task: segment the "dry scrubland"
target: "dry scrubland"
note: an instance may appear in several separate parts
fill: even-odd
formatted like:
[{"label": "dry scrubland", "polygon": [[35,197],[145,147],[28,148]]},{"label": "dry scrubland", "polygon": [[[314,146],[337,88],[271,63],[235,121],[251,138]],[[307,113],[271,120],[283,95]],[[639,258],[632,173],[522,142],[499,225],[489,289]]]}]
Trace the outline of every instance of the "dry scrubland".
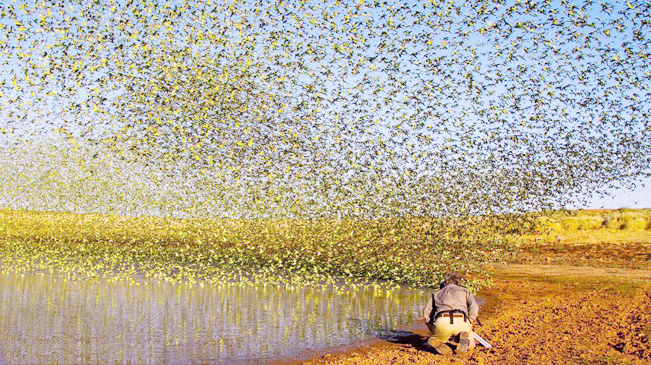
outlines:
[{"label": "dry scrubland", "polygon": [[489,300],[480,313],[485,325],[476,331],[492,342],[494,349],[478,348],[471,358],[446,357],[432,353],[424,345],[426,331],[422,325],[412,332],[397,332],[397,336],[372,346],[322,357],[308,362],[314,364],[423,364],[442,363],[475,364],[651,364],[651,214],[651,210],[631,210],[624,209],[569,212],[555,212],[540,219],[539,234],[506,237],[512,244],[500,264],[491,265],[492,285],[480,291],[479,295]]},{"label": "dry scrubland", "polygon": [[514,248],[507,256],[507,261],[512,263],[553,264],[611,267],[647,268],[651,257],[651,209],[643,209],[635,210],[621,209],[619,210],[593,210],[561,213],[557,212],[542,218],[543,226],[547,228],[546,234],[530,235],[509,238]]},{"label": "dry scrubland", "polygon": [[636,210],[624,209],[618,210],[587,210],[576,212],[557,212],[550,215],[547,220],[548,226],[557,232],[564,231],[574,231],[578,230],[587,231],[604,229],[618,231],[641,231],[651,229],[651,209],[640,209]]}]

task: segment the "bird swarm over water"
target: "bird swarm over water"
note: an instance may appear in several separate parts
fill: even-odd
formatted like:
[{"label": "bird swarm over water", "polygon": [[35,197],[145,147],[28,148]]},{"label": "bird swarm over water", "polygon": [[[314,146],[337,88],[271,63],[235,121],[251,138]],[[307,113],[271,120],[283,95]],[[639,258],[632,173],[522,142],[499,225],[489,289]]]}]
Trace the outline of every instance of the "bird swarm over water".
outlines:
[{"label": "bird swarm over water", "polygon": [[[412,286],[434,286],[440,281],[440,271],[451,269],[482,273],[479,263],[492,258],[497,251],[480,251],[467,243],[467,236],[458,232],[465,223],[453,231],[448,225],[447,237],[439,236],[446,224],[433,219],[389,220],[360,221],[356,220],[201,220],[121,217],[106,215],[84,215],[65,213],[5,211],[0,212],[0,260],[3,270],[22,273],[43,271],[84,277],[135,282],[143,280],[163,280],[181,283],[196,283],[216,285],[233,285],[237,283],[267,283],[292,287],[310,285],[374,286],[389,289],[401,284]],[[486,276],[478,276],[469,281],[469,286],[478,287],[487,283]],[[485,230],[486,222],[482,222],[475,227]]]},{"label": "bird swarm over water", "polygon": [[227,272],[243,280],[290,276],[309,283],[339,275],[349,280],[378,279],[422,285],[450,264],[471,272],[483,260],[476,247],[490,248],[499,234],[514,229],[525,212],[560,207],[616,184],[650,176],[651,159],[649,30],[651,15],[649,2],[485,1],[198,1],[103,0],[17,1],[0,5],[0,144],[0,206],[15,209],[202,219],[222,222],[213,226],[221,243],[187,242],[188,237],[198,237],[189,225],[172,235],[112,237],[117,224],[87,237],[4,241],[3,252],[44,267],[152,272],[179,277],[201,275],[225,282]]}]

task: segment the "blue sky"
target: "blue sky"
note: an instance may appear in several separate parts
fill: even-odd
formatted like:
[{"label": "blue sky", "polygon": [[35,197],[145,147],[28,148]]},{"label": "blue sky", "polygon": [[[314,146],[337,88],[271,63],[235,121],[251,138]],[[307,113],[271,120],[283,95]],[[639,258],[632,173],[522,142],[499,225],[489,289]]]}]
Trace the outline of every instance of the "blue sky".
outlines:
[{"label": "blue sky", "polygon": [[[282,152],[269,152],[263,157],[274,159],[269,170],[251,156],[232,158],[225,151],[240,151],[235,143],[254,143],[248,132],[241,142],[239,127],[215,128],[219,136],[209,138],[205,154],[233,168],[244,181],[267,181],[267,176],[281,176],[278,185],[307,186],[302,194],[342,201],[323,192],[317,181],[333,182],[332,172],[366,179],[347,179],[333,191],[357,199],[350,189],[377,197],[380,193],[368,187],[390,175],[398,184],[417,181],[410,177],[424,171],[441,185],[427,193],[432,196],[443,195],[462,205],[487,192],[465,174],[480,169],[486,186],[502,186],[515,205],[523,203],[529,191],[577,197],[572,191],[603,188],[605,182],[649,170],[648,116],[651,104],[649,64],[644,57],[647,42],[632,33],[646,21],[641,2],[613,3],[612,11],[604,11],[599,3],[587,7],[585,18],[570,5],[546,1],[540,13],[529,12],[521,2],[508,1],[501,10],[492,3],[481,15],[473,2],[444,4],[436,9],[426,9],[425,2],[408,4],[393,0],[384,6],[347,4],[332,7],[316,2],[301,7],[271,2],[267,11],[253,17],[252,4],[243,5],[229,18],[222,13],[211,19],[228,42],[196,42],[197,51],[178,70],[204,69],[223,64],[252,63],[249,73],[270,91],[258,95],[270,96],[277,128],[253,129],[261,144],[270,139]],[[129,123],[138,127],[141,119],[167,118],[170,123],[189,123],[189,118],[177,117],[181,109],[146,101],[135,119],[131,113],[131,100],[148,100],[154,82],[135,82],[132,99],[102,101],[117,89],[98,90],[100,97],[78,107],[73,104],[88,98],[87,89],[99,76],[110,86],[162,71],[168,87],[189,85],[177,79],[169,64],[178,62],[171,51],[145,53],[135,46],[129,31],[142,28],[139,45],[159,49],[159,36],[145,31],[155,17],[140,17],[123,8],[130,25],[95,29],[116,42],[99,41],[74,7],[52,20],[52,29],[65,28],[76,37],[62,37],[58,50],[40,58],[44,39],[34,38],[35,46],[24,44],[36,65],[48,58],[60,82],[48,81],[41,95],[53,88],[63,93],[29,107],[31,84],[24,76],[37,67],[12,53],[0,55],[0,65],[5,60],[4,76],[0,72],[0,89],[15,100],[0,113],[0,129],[16,130],[16,135],[51,131],[64,122],[71,132],[87,133],[87,124],[103,129],[91,105],[112,111],[101,116],[110,127]],[[648,178],[634,189],[628,186],[607,190],[611,197],[591,197],[581,208],[651,207]],[[179,21],[176,29],[163,34],[170,39],[207,32],[207,27],[194,21],[197,12],[185,11],[183,17],[173,18],[168,11],[158,15]],[[116,61],[88,72],[69,54],[79,52],[92,65],[103,64],[98,60],[113,54]],[[323,130],[322,142],[294,146],[281,133],[310,137]],[[189,110],[210,100],[193,98],[179,99]],[[250,27],[238,30],[240,14],[250,14]],[[296,173],[328,173],[323,180],[304,178]],[[83,78],[85,84],[65,92],[70,79]],[[10,46],[18,41],[14,31],[0,34]],[[184,173],[200,175],[205,172],[186,163]],[[121,12],[106,17],[115,24],[121,24]],[[416,185],[406,184],[402,192],[413,193]],[[35,20],[31,32],[42,37]],[[109,78],[109,69],[124,77]],[[14,77],[23,88],[10,86]],[[207,55],[218,61],[204,64]],[[450,11],[452,15],[437,15],[437,11]],[[257,143],[249,152],[262,150]],[[198,76],[189,79],[204,85]],[[42,74],[31,72],[31,80]],[[455,178],[460,185],[446,182]],[[574,189],[561,189],[564,183]]]},{"label": "blue sky", "polygon": [[647,178],[639,181],[639,182],[635,187],[629,186],[624,186],[618,189],[611,189],[612,196],[604,197],[594,197],[584,206],[577,206],[574,208],[583,208],[596,209],[605,208],[609,209],[628,208],[651,208],[651,178]]}]

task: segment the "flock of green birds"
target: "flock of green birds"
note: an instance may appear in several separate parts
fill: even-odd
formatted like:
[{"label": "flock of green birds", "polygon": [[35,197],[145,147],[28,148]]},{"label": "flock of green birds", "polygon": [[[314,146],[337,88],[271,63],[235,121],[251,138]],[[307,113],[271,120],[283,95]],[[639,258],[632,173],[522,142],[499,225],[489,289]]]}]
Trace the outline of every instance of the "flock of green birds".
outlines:
[{"label": "flock of green birds", "polygon": [[647,33],[651,15],[647,1],[515,1],[281,0],[177,0],[19,1],[0,4],[0,106],[0,143],[6,146],[0,172],[4,176],[1,206],[21,209],[186,217],[270,219],[356,218],[369,219],[403,216],[470,216],[532,211],[561,206],[590,192],[604,192],[608,183],[633,181],[649,172],[651,149],[649,120],[651,71]]},{"label": "flock of green birds", "polygon": [[[517,0],[510,1],[294,0],[86,0],[18,1],[0,3],[0,206],[3,211],[2,270],[43,270],[125,278],[132,276],[220,284],[255,281],[293,285],[337,282],[433,285],[447,269],[476,273],[476,286],[483,280],[480,267],[504,234],[527,227],[517,214],[561,207],[651,174],[651,68],[649,44],[650,2]],[[84,213],[32,213],[28,210]]]},{"label": "flock of green birds", "polygon": [[477,288],[488,283],[480,264],[493,257],[487,246],[482,250],[472,242],[459,240],[454,245],[437,243],[435,230],[442,228],[439,222],[424,219],[363,221],[294,221],[196,220],[166,219],[17,211],[0,210],[0,261],[3,272],[49,272],[79,277],[127,281],[136,285],[143,281],[164,280],[193,285],[241,285],[250,283],[275,284],[290,288],[324,285],[345,289],[370,286],[392,290],[402,284],[413,286],[437,286],[445,269],[476,273],[467,280],[470,287]]}]

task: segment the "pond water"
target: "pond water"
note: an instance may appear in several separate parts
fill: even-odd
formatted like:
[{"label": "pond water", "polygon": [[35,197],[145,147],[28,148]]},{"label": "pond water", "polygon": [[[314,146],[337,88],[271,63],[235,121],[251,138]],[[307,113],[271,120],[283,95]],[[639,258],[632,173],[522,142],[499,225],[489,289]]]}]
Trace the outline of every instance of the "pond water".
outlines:
[{"label": "pond water", "polygon": [[424,291],[397,290],[389,294],[380,290],[365,289],[343,292],[328,288],[306,288],[290,290],[273,286],[244,286],[218,287],[158,282],[122,282],[69,279],[44,273],[24,274],[0,273],[0,364],[75,363],[207,363],[212,364],[259,363],[310,358],[332,349],[381,335],[385,331],[409,327],[417,318],[429,295]]}]

